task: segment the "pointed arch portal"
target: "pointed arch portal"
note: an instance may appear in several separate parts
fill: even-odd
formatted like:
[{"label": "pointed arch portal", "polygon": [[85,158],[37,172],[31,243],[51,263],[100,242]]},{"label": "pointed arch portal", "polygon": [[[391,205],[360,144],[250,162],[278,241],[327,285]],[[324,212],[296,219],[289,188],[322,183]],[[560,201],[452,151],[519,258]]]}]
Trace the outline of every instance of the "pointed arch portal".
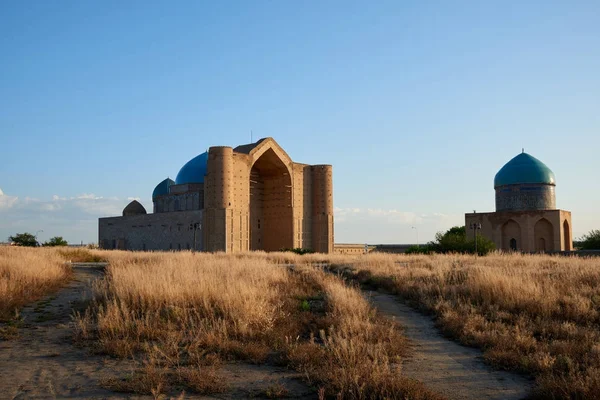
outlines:
[{"label": "pointed arch portal", "polygon": [[502,249],[506,251],[517,251],[522,248],[521,235],[521,229],[519,224],[515,220],[509,219],[502,227]]},{"label": "pointed arch portal", "polygon": [[290,171],[284,163],[270,147],[256,160],[251,169],[250,176],[250,250],[276,251],[285,248],[293,248],[293,215]]},{"label": "pointed arch portal", "polygon": [[565,220],[563,224],[564,247],[565,252],[566,251],[570,251],[572,250],[572,246],[570,228],[569,224],[567,220]]},{"label": "pointed arch portal", "polygon": [[535,224],[534,229],[534,238],[537,252],[545,252],[554,250],[554,243],[553,226],[546,218],[542,218]]}]

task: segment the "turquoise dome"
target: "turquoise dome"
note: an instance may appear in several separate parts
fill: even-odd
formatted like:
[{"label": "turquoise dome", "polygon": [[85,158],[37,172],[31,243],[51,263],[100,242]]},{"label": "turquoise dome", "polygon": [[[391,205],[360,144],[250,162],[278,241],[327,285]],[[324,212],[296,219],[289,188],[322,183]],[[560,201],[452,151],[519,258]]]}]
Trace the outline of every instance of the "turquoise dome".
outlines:
[{"label": "turquoise dome", "polygon": [[512,159],[502,167],[495,177],[494,182],[494,187],[516,184],[546,184],[555,185],[555,175],[544,163],[532,156],[523,152]]},{"label": "turquoise dome", "polygon": [[169,194],[169,187],[175,183],[172,179],[168,178],[158,184],[155,188],[152,194],[153,199],[159,196],[165,195]]},{"label": "turquoise dome", "polygon": [[175,180],[175,184],[202,183],[204,182],[204,177],[207,172],[208,152],[204,152],[187,162],[181,169],[177,175]]}]

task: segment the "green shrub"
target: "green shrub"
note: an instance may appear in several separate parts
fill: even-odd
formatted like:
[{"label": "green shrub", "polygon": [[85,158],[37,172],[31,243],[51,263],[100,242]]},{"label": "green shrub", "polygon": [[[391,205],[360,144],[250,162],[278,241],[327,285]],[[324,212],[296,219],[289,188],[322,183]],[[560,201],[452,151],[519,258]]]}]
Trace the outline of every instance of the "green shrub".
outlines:
[{"label": "green shrub", "polygon": [[69,243],[60,236],[57,236],[52,238],[48,241],[43,243],[43,246],[47,246],[51,247],[58,246],[67,246],[68,244]]},{"label": "green shrub", "polygon": [[30,233],[17,233],[17,234],[13,236],[9,236],[9,241],[10,241],[16,244],[15,245],[27,247],[35,247],[39,246],[37,241],[36,236]]},{"label": "green shrub", "polygon": [[[435,241],[430,242],[425,245],[419,246],[411,246],[404,252],[407,254],[421,254],[444,253],[475,253],[475,242],[474,238],[468,238],[465,227],[454,226],[444,233],[437,232]],[[495,249],[495,243],[479,234],[477,236],[477,253],[480,255],[485,255]]]},{"label": "green shrub", "polygon": [[421,246],[415,245],[411,246],[405,250],[405,254],[430,254],[435,253],[435,248],[429,244],[425,244],[427,245],[419,245]]},{"label": "green shrub", "polygon": [[584,235],[580,240],[575,243],[575,246],[583,250],[600,250],[600,230],[591,230],[590,232]]},{"label": "green shrub", "polygon": [[302,248],[283,248],[279,251],[286,252],[292,252],[301,255],[314,253],[314,251],[310,249]]}]

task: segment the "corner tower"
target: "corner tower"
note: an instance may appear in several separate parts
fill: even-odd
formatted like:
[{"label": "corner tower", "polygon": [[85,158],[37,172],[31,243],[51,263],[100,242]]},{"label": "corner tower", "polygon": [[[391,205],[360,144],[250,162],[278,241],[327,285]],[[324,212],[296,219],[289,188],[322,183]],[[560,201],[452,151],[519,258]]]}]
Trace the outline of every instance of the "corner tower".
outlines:
[{"label": "corner tower", "polygon": [[312,171],[312,192],[313,196],[312,213],[312,239],[313,237],[312,249],[317,252],[329,253],[333,252],[333,196],[332,169],[332,165],[315,165],[311,167]]},{"label": "corner tower", "polygon": [[234,207],[232,194],[233,184],[233,148],[225,146],[217,146],[215,147],[210,147],[208,154],[207,173],[205,180],[204,221],[204,249],[208,251],[231,251],[231,212]]}]

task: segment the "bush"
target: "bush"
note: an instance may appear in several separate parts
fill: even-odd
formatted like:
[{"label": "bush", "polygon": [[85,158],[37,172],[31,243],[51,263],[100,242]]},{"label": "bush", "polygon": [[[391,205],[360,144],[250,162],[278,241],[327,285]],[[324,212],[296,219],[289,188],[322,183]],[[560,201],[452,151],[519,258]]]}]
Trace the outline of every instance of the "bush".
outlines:
[{"label": "bush", "polygon": [[[444,233],[437,232],[435,241],[430,242],[423,246],[412,246],[406,250],[406,254],[421,254],[444,253],[475,253],[475,241],[468,238],[466,232],[466,227],[454,226]],[[479,234],[477,236],[477,253],[480,255],[485,255],[495,249],[495,243]]]},{"label": "bush", "polygon": [[17,234],[9,237],[9,241],[10,241],[16,244],[15,245],[19,246],[30,247],[34,247],[38,246],[38,243],[36,238],[35,235],[28,233],[19,233]]},{"label": "bush", "polygon": [[592,230],[586,234],[576,243],[576,247],[583,250],[600,250],[600,230]]},{"label": "bush", "polygon": [[56,246],[67,246],[68,244],[69,243],[60,236],[57,236],[52,238],[48,241],[43,243],[43,246],[53,247]]},{"label": "bush", "polygon": [[313,250],[304,248],[283,248],[279,251],[286,252],[292,252],[300,255],[309,254],[313,254],[314,252]]},{"label": "bush", "polygon": [[435,248],[429,244],[425,244],[427,245],[415,245],[411,246],[405,250],[405,254],[430,254],[435,253]]}]

